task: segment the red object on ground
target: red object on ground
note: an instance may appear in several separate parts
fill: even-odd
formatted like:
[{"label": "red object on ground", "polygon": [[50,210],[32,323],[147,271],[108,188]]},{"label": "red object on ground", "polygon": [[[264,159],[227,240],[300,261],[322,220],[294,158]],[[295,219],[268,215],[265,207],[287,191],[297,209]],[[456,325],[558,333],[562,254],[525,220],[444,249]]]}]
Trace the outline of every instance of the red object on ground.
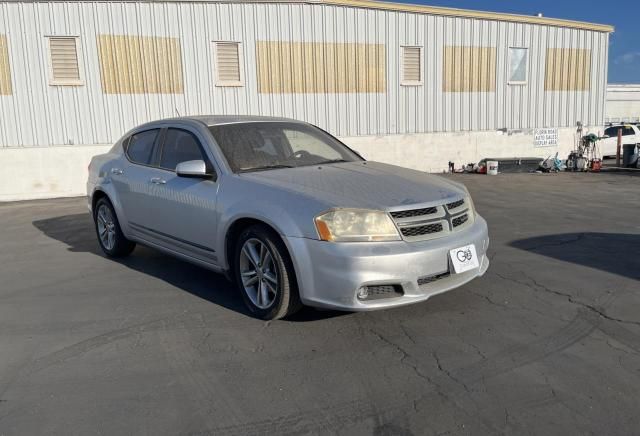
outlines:
[{"label": "red object on ground", "polygon": [[485,165],[481,166],[479,166],[477,170],[477,173],[482,174],[486,174],[487,170],[487,166]]},{"label": "red object on ground", "polygon": [[599,159],[595,159],[591,161],[591,171],[596,172],[600,172],[600,171],[602,167],[602,161]]}]

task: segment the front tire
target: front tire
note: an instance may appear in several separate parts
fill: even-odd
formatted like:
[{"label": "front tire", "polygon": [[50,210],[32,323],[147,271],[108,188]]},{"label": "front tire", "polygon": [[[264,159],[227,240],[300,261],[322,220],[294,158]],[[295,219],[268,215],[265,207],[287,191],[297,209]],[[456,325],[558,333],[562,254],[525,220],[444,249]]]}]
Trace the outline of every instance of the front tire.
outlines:
[{"label": "front tire", "polygon": [[102,198],[97,201],[94,211],[94,221],[99,244],[104,253],[110,257],[123,257],[128,255],[132,252],[136,245],[135,243],[127,239],[122,232],[113,206],[107,198]]},{"label": "front tire", "polygon": [[262,225],[254,225],[244,230],[240,235],[237,241],[235,253],[234,266],[236,282],[248,308],[256,317],[266,320],[281,319],[298,311],[302,306],[300,301],[294,269],[287,248],[277,234],[267,227]]}]

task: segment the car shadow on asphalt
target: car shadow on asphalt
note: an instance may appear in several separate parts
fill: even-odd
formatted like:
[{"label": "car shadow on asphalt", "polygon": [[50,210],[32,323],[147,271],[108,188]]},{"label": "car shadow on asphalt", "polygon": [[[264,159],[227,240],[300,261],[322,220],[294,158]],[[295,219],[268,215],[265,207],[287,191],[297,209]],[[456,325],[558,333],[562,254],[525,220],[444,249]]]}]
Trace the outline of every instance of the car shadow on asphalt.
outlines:
[{"label": "car shadow on asphalt", "polygon": [[584,232],[580,233],[569,233],[541,236],[513,241],[509,245],[513,247],[549,257],[559,260],[581,265],[637,280],[640,280],[640,234],[599,233],[593,232]]},{"label": "car shadow on asphalt", "polygon": [[[138,245],[131,255],[124,258],[111,260],[134,270],[157,278],[200,298],[247,316],[251,316],[234,284],[230,283],[224,276],[165,254],[153,249],[144,246]],[[67,215],[32,221],[33,225],[48,237],[59,241],[67,245],[70,252],[89,253],[105,258],[98,244],[91,216],[87,213]],[[348,312],[324,311],[306,307],[286,320],[294,322],[305,322],[326,319],[344,315]]]}]

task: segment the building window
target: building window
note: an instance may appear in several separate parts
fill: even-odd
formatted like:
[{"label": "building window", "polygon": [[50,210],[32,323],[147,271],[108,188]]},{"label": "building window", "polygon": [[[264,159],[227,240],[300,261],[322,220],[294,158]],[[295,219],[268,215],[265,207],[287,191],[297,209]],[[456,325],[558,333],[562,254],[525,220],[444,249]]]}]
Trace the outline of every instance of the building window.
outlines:
[{"label": "building window", "polygon": [[402,57],[401,61],[402,69],[402,76],[401,85],[406,86],[413,86],[422,85],[422,47],[412,46],[402,46]]},{"label": "building window", "polygon": [[214,43],[215,70],[216,72],[216,86],[243,86],[243,81],[241,63],[241,45],[237,42],[219,41]]},{"label": "building window", "polygon": [[83,85],[80,75],[78,56],[77,37],[61,36],[50,36],[49,40],[51,75],[50,85],[57,85],[76,86]]},{"label": "building window", "polygon": [[513,48],[509,48],[509,70],[508,83],[512,85],[519,85],[527,83],[528,71],[528,48]]}]

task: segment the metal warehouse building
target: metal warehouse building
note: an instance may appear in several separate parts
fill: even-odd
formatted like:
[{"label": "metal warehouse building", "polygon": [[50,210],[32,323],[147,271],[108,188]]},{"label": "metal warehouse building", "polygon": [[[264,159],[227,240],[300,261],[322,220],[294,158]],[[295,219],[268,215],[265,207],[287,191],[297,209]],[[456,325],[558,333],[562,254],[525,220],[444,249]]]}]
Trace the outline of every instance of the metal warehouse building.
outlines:
[{"label": "metal warehouse building", "polygon": [[605,123],[623,123],[627,122],[636,123],[640,123],[640,84],[609,84],[607,88],[607,93],[605,119]]},{"label": "metal warehouse building", "polygon": [[603,128],[607,76],[607,51],[610,26],[545,18],[360,0],[258,1],[100,1],[0,1],[0,200],[82,194],[89,157],[107,150],[126,130],[142,122],[165,117],[196,114],[251,114],[284,116],[308,121],[334,134],[368,158],[431,171],[442,171],[450,160],[461,164],[487,157],[564,155],[574,146],[577,122],[597,131]]}]

